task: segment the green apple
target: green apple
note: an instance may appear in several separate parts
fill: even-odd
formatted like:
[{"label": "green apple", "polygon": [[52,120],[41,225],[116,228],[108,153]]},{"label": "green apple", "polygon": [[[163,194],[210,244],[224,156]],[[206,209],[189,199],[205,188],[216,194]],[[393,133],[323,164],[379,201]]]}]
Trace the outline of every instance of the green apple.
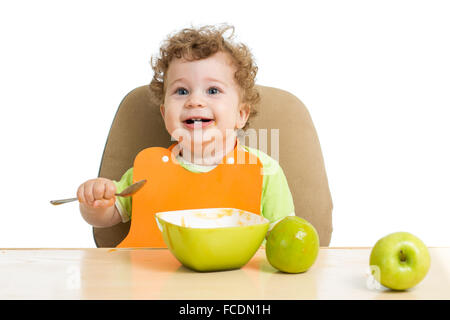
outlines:
[{"label": "green apple", "polygon": [[419,238],[407,232],[397,232],[388,235],[377,241],[371,252],[370,259],[370,267],[379,268],[379,279],[377,279],[383,286],[395,290],[405,290],[413,287],[419,283],[426,275],[430,267],[430,255],[427,247]]},{"label": "green apple", "polygon": [[276,224],[267,236],[266,247],[266,257],[270,264],[275,268],[283,272],[290,273],[298,273],[307,271],[313,264],[318,256],[319,248],[319,237],[317,232],[313,225],[304,219],[296,216],[290,216],[285,218]]}]

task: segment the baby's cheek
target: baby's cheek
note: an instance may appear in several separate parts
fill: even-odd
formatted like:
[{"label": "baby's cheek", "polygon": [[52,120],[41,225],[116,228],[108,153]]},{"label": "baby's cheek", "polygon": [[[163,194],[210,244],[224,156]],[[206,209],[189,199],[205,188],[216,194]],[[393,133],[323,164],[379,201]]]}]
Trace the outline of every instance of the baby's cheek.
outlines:
[{"label": "baby's cheek", "polygon": [[179,133],[182,129],[181,125],[179,124],[174,123],[173,121],[167,120],[165,122],[165,126],[168,133],[173,137],[177,136],[175,135],[180,135],[180,133]]}]

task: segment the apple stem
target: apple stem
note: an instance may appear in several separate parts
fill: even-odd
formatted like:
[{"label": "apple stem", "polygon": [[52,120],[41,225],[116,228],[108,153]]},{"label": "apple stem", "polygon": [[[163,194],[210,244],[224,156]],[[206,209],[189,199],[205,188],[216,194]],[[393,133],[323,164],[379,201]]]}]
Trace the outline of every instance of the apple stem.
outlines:
[{"label": "apple stem", "polygon": [[406,260],[406,255],[402,252],[404,251],[400,250],[400,260],[403,262],[407,261]]}]

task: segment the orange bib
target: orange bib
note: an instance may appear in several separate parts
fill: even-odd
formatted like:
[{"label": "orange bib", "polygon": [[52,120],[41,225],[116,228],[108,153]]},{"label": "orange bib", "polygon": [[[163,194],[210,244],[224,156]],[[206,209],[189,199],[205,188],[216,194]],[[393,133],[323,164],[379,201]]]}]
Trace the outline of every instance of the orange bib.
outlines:
[{"label": "orange bib", "polygon": [[209,208],[236,208],[260,214],[260,208],[263,178],[262,171],[262,165],[258,158],[241,148],[237,139],[235,149],[226,155],[214,169],[205,173],[196,173],[188,171],[179,164],[172,155],[172,150],[178,143],[173,144],[169,148],[153,147],[142,150],[135,158],[133,172],[133,182],[146,179],[148,183],[132,197],[132,217],[130,229],[128,235],[117,247],[143,247],[166,248],[162,235],[156,224],[155,213],[166,211]]}]

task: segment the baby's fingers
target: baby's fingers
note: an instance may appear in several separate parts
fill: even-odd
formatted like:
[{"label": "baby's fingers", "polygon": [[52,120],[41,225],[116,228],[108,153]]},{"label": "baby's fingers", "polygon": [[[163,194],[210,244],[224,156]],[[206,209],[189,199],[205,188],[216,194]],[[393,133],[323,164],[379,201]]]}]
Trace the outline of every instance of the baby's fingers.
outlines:
[{"label": "baby's fingers", "polygon": [[85,192],[84,188],[84,184],[80,185],[80,186],[77,191],[77,197],[79,202],[81,203],[85,203],[86,201],[85,197],[84,196],[84,192]]},{"label": "baby's fingers", "polygon": [[96,200],[93,202],[93,207],[96,208],[104,208],[109,207],[115,204],[115,199],[113,198],[110,199],[106,199]]},{"label": "baby's fingers", "polygon": [[116,192],[116,188],[115,184],[111,181],[108,181],[105,185],[105,189],[104,198],[106,199],[110,199],[114,197]]},{"label": "baby's fingers", "polygon": [[92,191],[94,198],[94,200],[101,200],[105,198],[105,183],[102,181],[96,181],[93,186]]}]

